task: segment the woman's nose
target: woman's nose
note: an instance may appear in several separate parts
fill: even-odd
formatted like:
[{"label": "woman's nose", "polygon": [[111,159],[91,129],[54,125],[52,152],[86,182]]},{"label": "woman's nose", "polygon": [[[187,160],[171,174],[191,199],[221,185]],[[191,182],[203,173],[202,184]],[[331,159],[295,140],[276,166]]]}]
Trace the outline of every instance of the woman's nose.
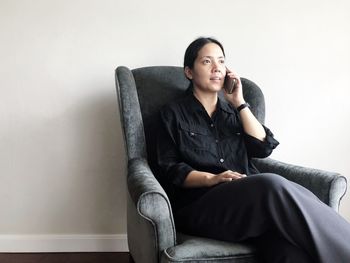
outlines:
[{"label": "woman's nose", "polygon": [[213,65],[213,69],[212,67],[213,72],[221,72],[220,65],[218,62],[214,62]]},{"label": "woman's nose", "polygon": [[221,72],[220,68],[216,65],[214,65],[213,70],[215,72]]}]

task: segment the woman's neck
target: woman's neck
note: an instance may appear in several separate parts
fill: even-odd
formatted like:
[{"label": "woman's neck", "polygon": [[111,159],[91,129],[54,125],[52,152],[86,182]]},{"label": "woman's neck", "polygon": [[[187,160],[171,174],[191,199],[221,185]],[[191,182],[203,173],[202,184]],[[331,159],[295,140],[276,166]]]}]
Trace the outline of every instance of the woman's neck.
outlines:
[{"label": "woman's neck", "polygon": [[194,89],[193,92],[194,96],[198,99],[203,106],[210,117],[211,117],[214,112],[215,112],[218,98],[218,96],[216,92],[205,92],[199,91],[196,89]]}]

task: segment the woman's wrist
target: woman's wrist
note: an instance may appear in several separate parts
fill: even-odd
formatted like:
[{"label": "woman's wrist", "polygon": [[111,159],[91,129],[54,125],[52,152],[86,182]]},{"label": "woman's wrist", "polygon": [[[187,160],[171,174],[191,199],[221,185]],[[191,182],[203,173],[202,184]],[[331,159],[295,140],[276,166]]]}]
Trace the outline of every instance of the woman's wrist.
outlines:
[{"label": "woman's wrist", "polygon": [[218,183],[215,182],[215,178],[216,179],[214,174],[208,173],[207,172],[205,177],[206,179],[205,186],[209,187],[214,185]]},{"label": "woman's wrist", "polygon": [[187,176],[184,182],[184,187],[209,187],[215,185],[217,182],[214,180],[216,179],[214,174],[206,172],[201,171],[193,170]]},{"label": "woman's wrist", "polygon": [[247,103],[244,101],[246,100],[240,100],[232,102],[232,104],[235,108],[236,109],[243,104]]},{"label": "woman's wrist", "polygon": [[236,108],[238,112],[240,112],[244,109],[246,108],[250,108],[250,105],[248,103],[244,103],[242,104]]}]

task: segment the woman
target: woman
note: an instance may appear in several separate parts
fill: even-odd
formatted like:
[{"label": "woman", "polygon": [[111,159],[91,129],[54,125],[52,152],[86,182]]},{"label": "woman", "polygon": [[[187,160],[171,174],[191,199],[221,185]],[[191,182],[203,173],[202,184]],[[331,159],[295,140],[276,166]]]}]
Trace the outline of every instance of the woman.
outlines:
[{"label": "woman", "polygon": [[[309,262],[350,262],[350,226],[345,220],[306,189],[275,174],[260,174],[249,161],[253,157],[267,157],[278,144],[270,130],[259,123],[250,110],[243,97],[242,86],[239,75],[226,69],[224,48],[217,40],[210,38],[199,38],[192,42],[186,50],[184,62],[184,71],[191,84],[185,97],[162,108],[160,114],[162,126],[160,126],[157,147],[157,160],[160,171],[158,178],[166,190],[172,203],[177,229],[185,233],[233,242],[242,241],[253,241],[260,250],[262,258],[268,263],[279,262],[292,262],[296,263]],[[218,92],[222,89],[226,74],[238,82],[232,94],[225,93],[226,100],[219,99]]]}]

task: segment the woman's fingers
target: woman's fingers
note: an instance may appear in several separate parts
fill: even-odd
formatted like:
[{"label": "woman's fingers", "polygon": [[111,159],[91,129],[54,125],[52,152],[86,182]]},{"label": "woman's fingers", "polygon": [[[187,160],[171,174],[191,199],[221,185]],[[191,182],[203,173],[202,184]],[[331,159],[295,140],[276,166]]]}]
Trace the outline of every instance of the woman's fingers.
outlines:
[{"label": "woman's fingers", "polygon": [[222,178],[219,178],[223,181],[230,181],[238,179],[245,177],[247,176],[244,174],[239,173],[234,171],[229,170],[224,172],[219,175]]}]

